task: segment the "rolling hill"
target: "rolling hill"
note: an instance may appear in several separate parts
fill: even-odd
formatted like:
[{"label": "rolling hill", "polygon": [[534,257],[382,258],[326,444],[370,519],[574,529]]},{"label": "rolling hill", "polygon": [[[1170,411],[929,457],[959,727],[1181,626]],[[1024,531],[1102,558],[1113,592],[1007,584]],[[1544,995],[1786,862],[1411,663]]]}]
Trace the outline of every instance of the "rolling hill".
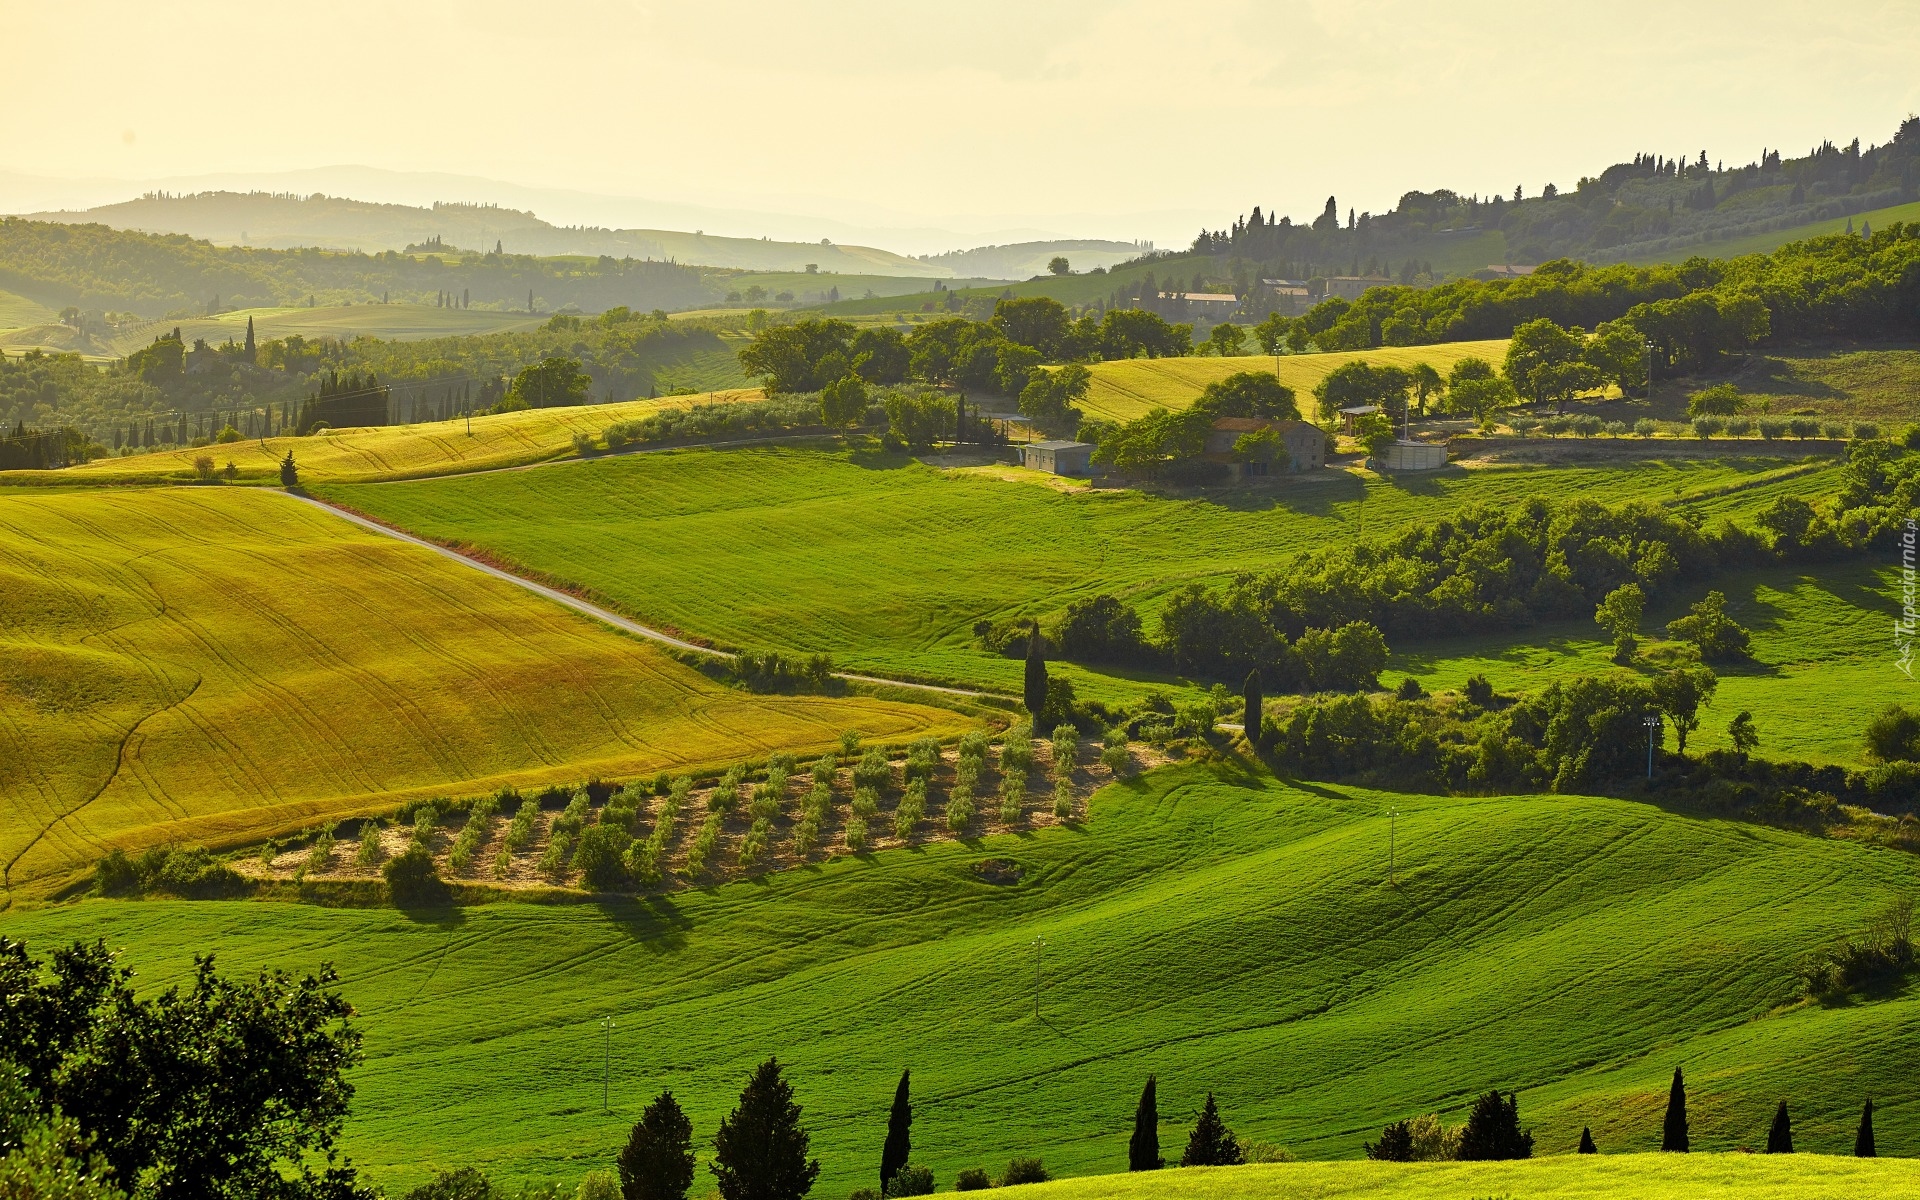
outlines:
[{"label": "rolling hill", "polygon": [[444,253],[485,253],[498,246],[515,255],[633,258],[756,271],[803,271],[810,262],[825,271],[929,278],[965,273],[873,247],[787,242],[666,230],[555,226],[530,212],[483,204],[437,203],[430,207],[375,203],[325,195],[214,191],[182,195],[158,193],[82,211],[34,213],[28,219],[71,224],[98,224],[121,230],[157,234],[182,234],[222,245],[282,249],[316,247],[374,253],[430,244],[445,247]]},{"label": "rolling hill", "polygon": [[[1150,632],[1164,599],[1189,581],[1221,584],[1241,572],[1274,569],[1299,551],[1440,519],[1461,505],[1510,503],[1534,494],[1579,495],[1610,503],[1645,498],[1735,516],[1753,513],[1779,495],[1818,496],[1834,489],[1837,469],[1785,470],[1775,461],[1631,462],[1608,466],[1459,469],[1388,479],[1328,471],[1261,492],[1229,492],[1217,499],[1178,499],[1132,490],[1058,490],[1039,474],[997,467],[934,468],[900,457],[796,448],[672,451],[570,464],[534,471],[376,485],[322,485],[321,495],[405,529],[577,586],[638,620],[711,638],[721,645],[829,653],[844,666],[887,675],[1017,692],[1023,664],[985,649],[973,634],[977,623],[1053,615],[1073,601],[1111,592],[1139,610]],[[1782,613],[1779,674],[1756,679],[1755,714],[1779,728],[1789,722],[1800,692],[1788,683],[1805,631]],[[1128,701],[1178,681],[1133,669],[1064,667],[1083,696]],[[1834,754],[1858,754],[1858,733],[1870,715],[1867,696],[1841,700],[1849,719],[1829,732]],[[1879,621],[1891,600],[1884,594],[1845,589],[1855,622]],[[1808,612],[1815,624],[1835,614]]]},{"label": "rolling hill", "polygon": [[958,727],[957,713],[864,699],[760,697],[721,687],[656,650],[513,587],[269,492],[245,487],[0,493],[0,796],[0,848],[6,901],[47,896],[86,874],[107,847],[238,843],[360,812],[387,811],[409,798],[640,773],[786,748],[822,747],[853,726],[873,735]]},{"label": "rolling hill", "polygon": [[[1874,1097],[1881,1153],[1904,1156],[1920,1144],[1920,1096],[1908,1067],[1920,1038],[1920,1002],[1903,990],[1830,1008],[1796,1001],[1796,964],[1920,885],[1920,864],[1907,855],[1584,796],[1448,799],[1279,782],[1227,762],[1172,767],[1097,794],[1081,824],[865,855],[649,901],[401,912],[269,903],[97,902],[6,916],[6,931],[43,953],[60,939],[105,937],[152,989],[184,977],[195,953],[215,952],[226,971],[337,963],[368,1047],[343,1148],[393,1193],[444,1167],[474,1165],[503,1181],[552,1180],[570,1188],[587,1169],[607,1168],[647,1099],[670,1087],[688,1111],[702,1153],[752,1065],[775,1053],[789,1072],[824,1169],[818,1196],[870,1185],[901,1068],[913,1071],[913,1156],[949,1187],[956,1171],[1033,1153],[1064,1176],[1122,1171],[1135,1101],[1149,1071],[1160,1076],[1161,1147],[1175,1156],[1208,1090],[1235,1130],[1311,1159],[1354,1158],[1384,1123],[1436,1109],[1457,1124],[1467,1102],[1488,1088],[1514,1089],[1543,1155],[1566,1156],[1586,1125],[1607,1155],[1655,1148],[1672,1068],[1685,1064],[1695,1150],[1756,1147],[1777,1101],[1790,1101],[1801,1151],[1844,1154],[1863,1098]],[[1514,1187],[1588,1168],[1606,1181],[1633,1178],[1634,1162],[1555,1158],[1531,1165],[1405,1169],[1399,1178]],[[1301,1182],[1364,1179],[1377,1167],[1352,1163],[1300,1171]],[[1153,1179],[1171,1196],[1213,1192],[1204,1173]],[[610,1112],[601,1112],[603,1017],[610,1016]],[[1054,1187],[1071,1195],[1139,1182],[1087,1180]],[[1397,809],[1393,883],[1387,875],[1388,809]],[[1451,1200],[1486,1193],[1435,1184]]]}]

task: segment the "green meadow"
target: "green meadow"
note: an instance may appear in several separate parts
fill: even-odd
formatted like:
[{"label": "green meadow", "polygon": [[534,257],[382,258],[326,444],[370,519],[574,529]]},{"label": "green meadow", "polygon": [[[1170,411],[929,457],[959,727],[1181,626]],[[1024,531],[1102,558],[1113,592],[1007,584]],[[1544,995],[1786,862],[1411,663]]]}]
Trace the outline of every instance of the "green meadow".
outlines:
[{"label": "green meadow", "polygon": [[[1175,498],[1134,490],[1058,489],[1036,473],[988,468],[939,469],[913,460],[842,449],[768,448],[675,451],[477,477],[322,488],[327,498],[445,543],[459,544],[586,591],[639,620],[727,646],[831,653],[841,667],[902,677],[1017,692],[1022,664],[979,648],[975,623],[1058,613],[1073,599],[1117,593],[1152,619],[1167,596],[1190,581],[1221,584],[1241,572],[1274,569],[1298,552],[1435,520],[1467,504],[1514,502],[1531,495],[1581,495],[1609,503],[1652,499],[1714,516],[1750,514],[1780,495],[1819,496],[1832,488],[1833,466],[1789,467],[1770,460],[1462,469],[1391,478],[1341,471],[1203,498]],[[1125,700],[1172,681],[1133,672],[1067,667],[1083,695]],[[1785,675],[1755,679],[1783,724],[1793,699]],[[1884,610],[1884,593],[1844,592],[1860,621]],[[1867,717],[1863,699],[1843,694],[1852,739]],[[1784,616],[1789,662],[1799,626]]]},{"label": "green meadow", "polygon": [[[1227,761],[1176,765],[1097,793],[1081,824],[857,856],[642,902],[492,905],[427,913],[259,902],[98,901],[7,915],[4,931],[43,950],[64,939],[105,937],[150,989],[181,981],[201,951],[231,971],[337,963],[368,1047],[344,1147],[392,1193],[446,1167],[475,1165],[501,1179],[574,1180],[608,1165],[645,1101],[672,1087],[705,1146],[753,1063],[775,1053],[788,1065],[825,1171],[815,1193],[828,1198],[871,1183],[897,1074],[913,1070],[914,1154],[949,1188],[956,1171],[1034,1153],[1062,1176],[1119,1172],[1142,1079],[1159,1074],[1162,1149],[1175,1156],[1208,1090],[1236,1131],[1313,1159],[1356,1158],[1385,1122],[1435,1110],[1456,1124],[1476,1093],[1512,1088],[1543,1155],[1566,1155],[1587,1125],[1607,1155],[1655,1149],[1672,1068],[1685,1066],[1695,1148],[1721,1152],[1760,1145],[1776,1102],[1789,1101],[1802,1151],[1846,1153],[1862,1100],[1874,1097],[1881,1152],[1905,1156],[1920,1146],[1920,1099],[1909,1064],[1920,1047],[1920,1003],[1905,991],[1828,1008],[1797,1001],[1796,964],[1920,885],[1920,863],[1896,852],[1588,797],[1444,798],[1281,782]],[[1391,1195],[1472,1197],[1481,1183],[1547,1196],[1576,1172],[1635,1171],[1601,1162],[1393,1170],[1394,1179],[1448,1183]],[[1376,1168],[1347,1164],[1299,1174],[1331,1196]],[[1011,859],[1019,881],[992,883],[973,869],[984,858]],[[1153,1191],[1211,1187],[1202,1172],[1157,1178]],[[1388,810],[1397,809],[1393,879],[1387,865]],[[1060,1192],[1141,1184],[1091,1180]]]}]

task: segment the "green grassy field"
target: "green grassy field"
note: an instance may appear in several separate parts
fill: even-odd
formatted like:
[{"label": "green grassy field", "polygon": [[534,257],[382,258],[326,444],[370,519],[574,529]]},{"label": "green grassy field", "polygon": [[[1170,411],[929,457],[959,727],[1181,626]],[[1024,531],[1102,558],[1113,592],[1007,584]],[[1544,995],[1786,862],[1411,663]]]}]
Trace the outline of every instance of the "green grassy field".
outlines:
[{"label": "green grassy field", "polygon": [[1897,1159],[1870,1159],[1802,1154],[1791,1157],[1732,1154],[1663,1155],[1657,1153],[1599,1157],[1558,1156],[1521,1162],[1406,1164],[1348,1162],[1283,1164],[1232,1168],[1197,1168],[1144,1175],[1082,1178],[1022,1189],[1022,1200],[1282,1200],[1330,1200],[1353,1196],[1372,1200],[1458,1200],[1465,1197],[1524,1197],[1535,1200],[1854,1200],[1859,1197],[1920,1194],[1920,1163]]},{"label": "green grassy field", "polygon": [[502,785],[633,777],[679,763],[719,762],[779,748],[823,747],[849,727],[880,736],[961,725],[958,713],[871,700],[762,697],[720,687],[653,648],[514,587],[262,489],[181,489],[0,493],[0,797],[0,852],[7,901],[46,895],[88,871],[106,847],[239,842],[429,795],[472,794]]},{"label": "green grassy field", "polygon": [[1405,367],[1425,361],[1444,376],[1455,362],[1467,357],[1481,357],[1498,366],[1505,356],[1507,341],[1455,342],[1427,346],[1381,348],[1375,350],[1304,355],[1170,358],[1119,360],[1092,364],[1090,390],[1080,406],[1090,416],[1129,421],[1157,406],[1176,410],[1189,406],[1209,384],[1241,371],[1271,371],[1296,392],[1304,416],[1313,421],[1319,412],[1311,390],[1335,368],[1350,361]]},{"label": "green grassy field", "polygon": [[[504,903],[434,914],[266,903],[98,902],[7,915],[1,928],[44,952],[56,939],[105,937],[152,989],[183,978],[194,952],[216,951],[225,970],[337,963],[368,1040],[344,1147],[392,1191],[443,1167],[473,1164],[502,1178],[572,1181],[610,1162],[642,1105],[662,1087],[675,1090],[704,1147],[753,1063],[775,1053],[788,1065],[825,1171],[815,1194],[830,1198],[871,1182],[898,1071],[913,1069],[915,1154],[948,1188],[957,1170],[1031,1152],[1064,1175],[1118,1172],[1143,1076],[1159,1073],[1162,1149],[1175,1156],[1208,1089],[1235,1130],[1313,1159],[1356,1158],[1385,1122],[1436,1109],[1456,1124],[1473,1095],[1512,1088],[1544,1154],[1567,1154],[1586,1125],[1608,1155],[1655,1148],[1672,1067],[1687,1069],[1694,1146],[1713,1151],[1760,1145],[1775,1103],[1789,1100],[1802,1151],[1845,1152],[1862,1099],[1874,1097],[1881,1152],[1904,1156],[1920,1145],[1920,1094],[1908,1065],[1920,1043],[1920,1001],[1908,993],[1832,1008],[1795,1004],[1795,963],[1920,884],[1920,862],[1904,854],[1592,798],[1446,799],[1277,782],[1189,764],[1100,792],[1083,824],[856,857],[651,901],[550,907]],[[1324,1168],[1325,1180],[1372,1170],[1477,1183],[1481,1172],[1604,1169],[1565,1163],[1530,1167]],[[1016,862],[1018,884],[986,883],[972,866],[988,855]],[[610,1114],[601,1114],[602,1017],[612,1014]],[[1386,880],[1387,808],[1397,808],[1395,885]],[[1040,1017],[1034,1018],[1035,938],[1043,938]]]},{"label": "green grassy field", "polygon": [[11,292],[0,291],[0,330],[10,330],[53,322],[58,314],[52,309],[42,304]]},{"label": "green grassy field", "polygon": [[[1850,420],[1879,420],[1890,429],[1920,418],[1920,348],[1909,345],[1809,350],[1759,355],[1730,379],[1747,397],[1749,412],[1765,411],[1778,415],[1798,413]],[[1707,384],[1702,380],[1692,391]]]},{"label": "green grassy field", "polygon": [[[1721,684],[1700,728],[1689,738],[1689,751],[1730,747],[1725,726],[1743,709],[1754,712],[1765,757],[1864,766],[1862,732],[1867,718],[1890,704],[1920,702],[1920,688],[1898,668],[1891,627],[1900,607],[1896,566],[1856,562],[1806,570],[1747,572],[1716,579],[1711,585],[1728,596],[1728,612],[1753,631],[1753,662],[1717,666]],[[1567,675],[1612,672],[1611,641],[1591,622],[1575,622],[1492,636],[1407,645],[1395,655],[1386,677],[1391,682],[1410,672],[1430,690],[1459,688],[1468,676],[1479,673],[1504,692],[1535,691]],[[1681,615],[1703,585],[1683,599],[1648,610],[1643,645],[1654,646],[1667,621]]]},{"label": "green grassy field", "polygon": [[[1655,462],[1575,468],[1518,467],[1382,479],[1346,471],[1200,499],[1173,499],[1131,490],[1056,490],[1045,476],[1017,471],[935,469],[903,458],[813,449],[769,448],[655,454],[474,478],[324,488],[326,496],[417,533],[465,545],[587,589],[638,619],[733,645],[830,652],[845,667],[1017,692],[1022,664],[978,649],[972,631],[977,621],[1056,613],[1074,599],[1112,591],[1152,617],[1166,596],[1190,580],[1221,583],[1240,572],[1275,568],[1300,550],[1436,519],[1457,506],[1543,494],[1678,501],[1700,493],[1707,512],[1749,513],[1781,494],[1817,494],[1832,486],[1827,469],[1770,480],[1778,462]],[[1134,697],[1159,681],[1071,667],[1085,695]]]},{"label": "green grassy field", "polygon": [[57,472],[0,472],[0,483],[52,486],[177,481],[195,479],[195,459],[212,457],[218,469],[234,462],[242,482],[279,484],[279,463],[291,451],[303,483],[407,479],[525,465],[573,454],[572,437],[577,433],[598,436],[609,424],[668,408],[759,397],[758,389],[605,404],[526,410],[443,422],[334,430],[307,437],[280,437],[104,458]]}]

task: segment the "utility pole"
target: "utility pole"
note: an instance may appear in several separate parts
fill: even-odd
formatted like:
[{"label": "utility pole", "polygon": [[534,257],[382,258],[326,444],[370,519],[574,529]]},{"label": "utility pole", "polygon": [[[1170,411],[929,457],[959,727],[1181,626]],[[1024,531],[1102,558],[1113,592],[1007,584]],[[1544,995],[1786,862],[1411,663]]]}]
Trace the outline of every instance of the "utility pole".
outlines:
[{"label": "utility pole", "polygon": [[1041,957],[1046,943],[1044,937],[1036,937],[1032,943],[1035,951],[1034,972],[1035,990],[1034,1011],[1036,1022],[1040,1017],[1041,967]]},{"label": "utility pole", "polygon": [[611,1033],[615,1027],[615,1019],[610,1015],[603,1019],[601,1026],[604,1032],[603,1059],[603,1112],[610,1111],[610,1043]]}]

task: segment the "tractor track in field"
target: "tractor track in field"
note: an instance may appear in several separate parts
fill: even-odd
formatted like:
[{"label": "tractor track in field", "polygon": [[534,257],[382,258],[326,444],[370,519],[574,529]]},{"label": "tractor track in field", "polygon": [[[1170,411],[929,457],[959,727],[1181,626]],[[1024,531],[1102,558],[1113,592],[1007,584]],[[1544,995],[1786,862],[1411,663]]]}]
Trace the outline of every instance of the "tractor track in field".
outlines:
[{"label": "tractor track in field", "polygon": [[[627,633],[676,649],[731,660],[737,657],[734,653],[709,648],[645,625],[555,587],[542,584],[421,537],[415,536],[347,509],[310,496],[282,492],[290,498],[375,533],[422,548],[557,603]],[[1007,698],[991,692],[845,672],[834,672],[833,677],[848,682],[905,689],[964,698]]]}]

